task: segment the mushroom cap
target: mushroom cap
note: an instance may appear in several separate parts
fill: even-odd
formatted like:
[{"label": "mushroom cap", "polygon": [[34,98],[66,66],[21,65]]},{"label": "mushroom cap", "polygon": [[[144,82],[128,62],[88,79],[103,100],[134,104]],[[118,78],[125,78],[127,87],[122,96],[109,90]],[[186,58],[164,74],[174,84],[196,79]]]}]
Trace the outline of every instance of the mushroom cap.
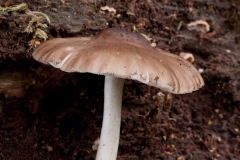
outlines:
[{"label": "mushroom cap", "polygon": [[136,80],[151,86],[157,87],[163,90],[177,94],[188,93],[198,89],[204,85],[204,82],[200,74],[192,64],[178,56],[159,49],[153,48],[144,37],[138,34],[120,29],[112,28],[103,31],[99,34],[93,37],[63,38],[58,38],[47,41],[40,45],[33,53],[34,59],[43,63],[48,64],[67,72],[86,72],[103,75],[112,75],[121,78]]}]

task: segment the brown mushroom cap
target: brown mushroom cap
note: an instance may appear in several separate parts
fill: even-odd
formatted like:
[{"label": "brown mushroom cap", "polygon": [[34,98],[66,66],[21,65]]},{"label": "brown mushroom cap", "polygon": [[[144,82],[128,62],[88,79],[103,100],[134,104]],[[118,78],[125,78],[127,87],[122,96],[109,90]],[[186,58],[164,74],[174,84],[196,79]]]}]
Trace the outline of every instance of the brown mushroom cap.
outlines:
[{"label": "brown mushroom cap", "polygon": [[198,89],[204,85],[203,79],[193,65],[180,57],[159,49],[153,48],[143,36],[127,31],[114,28],[116,29],[108,29],[103,31],[95,37],[61,38],[53,39],[43,43],[33,52],[33,56],[36,60],[45,64],[49,64],[66,72],[86,72],[103,75],[112,75],[117,77],[136,80],[151,86],[159,87],[163,90],[178,94],[191,92]]}]

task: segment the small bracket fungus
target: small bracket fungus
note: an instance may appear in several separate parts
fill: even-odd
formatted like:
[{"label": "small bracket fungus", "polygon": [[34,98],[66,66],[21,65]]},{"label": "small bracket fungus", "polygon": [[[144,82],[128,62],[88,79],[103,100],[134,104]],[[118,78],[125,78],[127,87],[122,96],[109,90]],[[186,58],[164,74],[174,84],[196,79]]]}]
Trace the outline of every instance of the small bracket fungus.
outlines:
[{"label": "small bracket fungus", "polygon": [[116,13],[116,9],[112,8],[114,7],[105,6],[100,8],[102,11],[107,11],[112,14],[115,15]]},{"label": "small bracket fungus", "polygon": [[190,62],[191,63],[195,62],[194,61],[194,56],[190,53],[181,52],[180,54],[180,58],[181,57]]},{"label": "small bracket fungus", "polygon": [[180,57],[159,49],[153,48],[144,37],[138,34],[119,29],[106,29],[96,36],[92,37],[66,38],[67,39],[60,38],[49,40],[40,45],[33,53],[33,57],[37,60],[45,64],[49,64],[66,72],[86,72],[96,74],[105,75],[104,100],[104,111],[102,129],[96,159],[99,160],[112,160],[116,159],[117,155],[119,141],[121,117],[122,93],[124,83],[124,79],[131,79],[139,81],[148,85],[156,87],[169,92],[179,94],[188,93],[198,89],[204,85],[202,77],[192,64]]},{"label": "small bracket fungus", "polygon": [[208,23],[206,21],[202,20],[198,20],[193,22],[192,22],[188,24],[187,23],[187,28],[190,30],[194,30],[199,31],[203,33],[206,33],[210,31],[210,27]]}]

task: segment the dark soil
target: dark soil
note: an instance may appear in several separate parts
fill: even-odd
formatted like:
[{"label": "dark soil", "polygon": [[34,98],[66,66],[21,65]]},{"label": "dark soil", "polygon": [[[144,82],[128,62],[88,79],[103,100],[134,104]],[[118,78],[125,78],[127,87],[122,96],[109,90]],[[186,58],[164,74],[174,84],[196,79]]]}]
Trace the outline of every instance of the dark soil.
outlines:
[{"label": "dark soil", "polygon": [[[182,52],[191,52],[195,58],[194,65],[198,68],[204,69],[202,74],[206,86],[195,92],[183,95],[174,95],[163,92],[159,89],[147,86],[138,82],[127,80],[124,89],[120,144],[118,155],[118,160],[140,160],[144,159],[159,160],[238,160],[240,156],[240,8],[240,2],[236,0],[137,0],[135,4],[132,0],[103,1],[99,0],[82,0],[76,1],[72,0],[50,1],[41,0],[25,0],[30,10],[44,12],[49,16],[51,23],[47,28],[41,27],[47,34],[49,38],[62,37],[91,36],[106,28],[117,27],[132,31],[135,25],[138,33],[143,33],[150,36],[159,48],[178,54]],[[0,11],[0,160],[94,160],[96,153],[92,148],[93,143],[100,136],[103,108],[103,87],[104,77],[90,74],[66,73],[52,67],[41,64],[32,59],[31,54],[34,48],[34,42],[43,41],[33,35],[38,25],[34,24],[32,33],[28,34],[23,32],[33,17],[29,12],[23,11],[8,12]],[[190,31],[185,27],[189,22],[202,19],[210,24],[211,32],[204,34],[194,31]],[[108,13],[101,14],[99,8],[106,5],[115,8],[117,12],[115,16]],[[24,2],[17,0],[1,0],[0,5],[5,8]],[[38,22],[47,24],[45,18],[41,17]],[[163,97],[157,96],[162,92]],[[178,29],[180,22],[182,26]]]}]

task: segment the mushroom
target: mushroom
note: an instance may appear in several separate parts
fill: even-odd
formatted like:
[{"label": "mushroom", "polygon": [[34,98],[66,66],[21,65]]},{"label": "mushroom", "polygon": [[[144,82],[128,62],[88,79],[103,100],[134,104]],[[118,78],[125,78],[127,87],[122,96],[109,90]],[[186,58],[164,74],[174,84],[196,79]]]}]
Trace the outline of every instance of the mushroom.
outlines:
[{"label": "mushroom", "polygon": [[96,158],[98,160],[112,160],[116,159],[117,155],[119,141],[121,117],[122,93],[124,83],[124,79],[131,79],[136,80],[148,85],[153,86],[172,93],[179,94],[188,93],[198,89],[204,85],[204,81],[199,73],[192,64],[180,57],[159,49],[153,48],[144,37],[138,34],[123,30],[122,29],[112,28],[103,31],[99,34],[93,37],[63,38],[58,38],[47,41],[40,45],[33,53],[34,59],[45,64],[49,64],[66,72],[87,72],[100,75],[105,75],[104,96],[104,112],[100,140]]}]

